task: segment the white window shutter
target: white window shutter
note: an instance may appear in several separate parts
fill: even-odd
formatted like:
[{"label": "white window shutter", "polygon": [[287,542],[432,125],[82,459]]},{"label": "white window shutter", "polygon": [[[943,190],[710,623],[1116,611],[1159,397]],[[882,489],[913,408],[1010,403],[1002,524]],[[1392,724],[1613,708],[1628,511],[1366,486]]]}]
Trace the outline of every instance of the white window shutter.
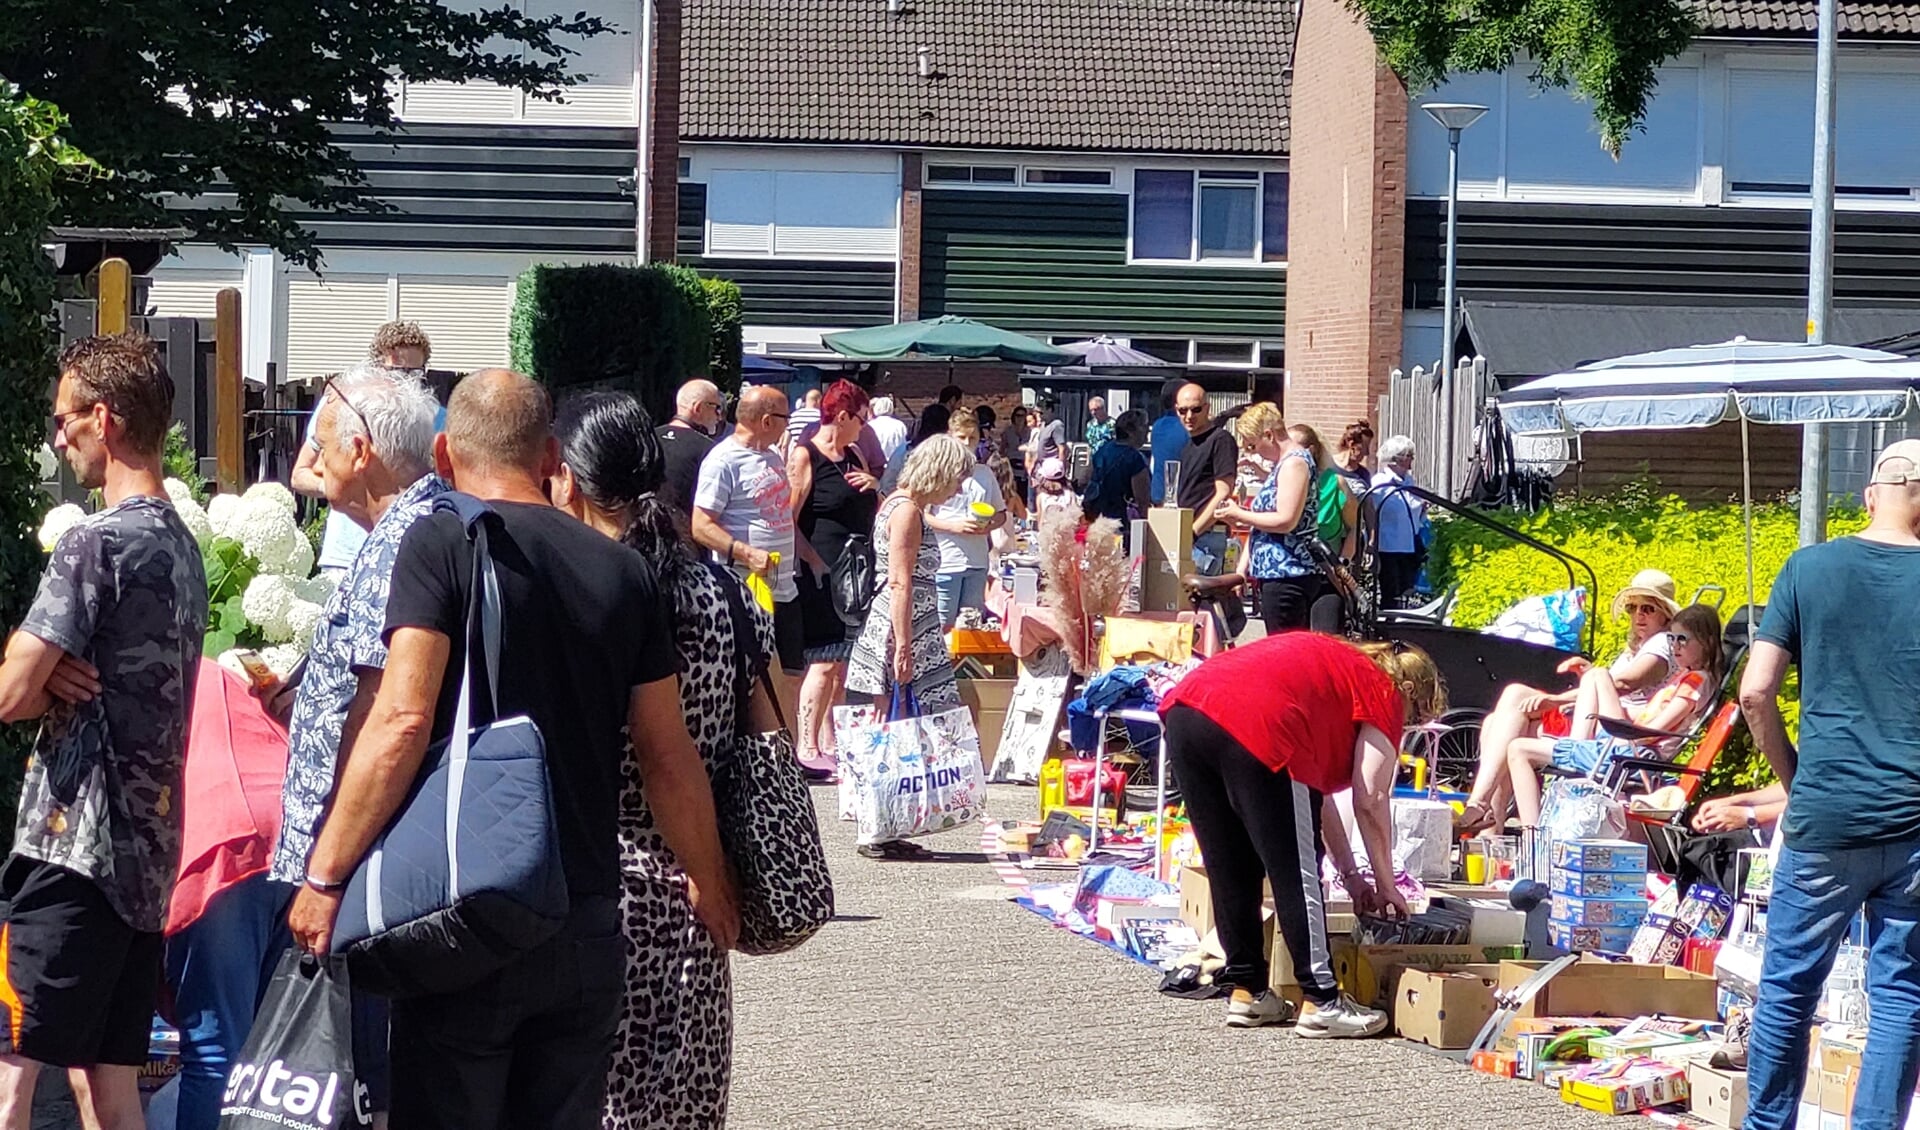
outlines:
[{"label": "white window shutter", "polygon": [[288,282],[287,366],[286,381],[305,381],[344,371],[367,358],[372,337],[389,318],[389,284],[385,276],[329,276],[320,281],[308,276],[294,276]]},{"label": "white window shutter", "polygon": [[155,273],[149,284],[147,306],[155,317],[214,318],[216,311],[216,296],[221,289],[242,287],[241,275],[207,271],[170,271],[163,273]]},{"label": "white window shutter", "polygon": [[399,319],[418,323],[427,334],[432,350],[430,368],[464,373],[487,367],[505,367],[509,364],[508,327],[514,281],[504,277],[401,276],[398,283]]}]

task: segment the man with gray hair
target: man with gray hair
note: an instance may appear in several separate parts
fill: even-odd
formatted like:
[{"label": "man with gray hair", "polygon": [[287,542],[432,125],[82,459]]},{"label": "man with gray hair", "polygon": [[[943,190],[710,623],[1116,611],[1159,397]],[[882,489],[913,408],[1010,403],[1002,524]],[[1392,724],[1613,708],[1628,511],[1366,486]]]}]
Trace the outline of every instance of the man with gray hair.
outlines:
[{"label": "man with gray hair", "polygon": [[[269,687],[264,693],[271,706],[282,707],[293,694],[287,765],[282,787],[283,814],[268,871],[227,891],[169,947],[169,966],[185,1015],[218,1012],[217,1023],[190,1026],[219,1046],[196,1048],[196,1058],[214,1071],[183,1073],[177,1126],[210,1130],[218,1120],[226,1061],[239,1052],[251,1028],[253,1008],[278,956],[289,943],[284,921],[293,893],[305,879],[307,862],[333,792],[339,749],[350,717],[364,718],[385,662],[384,625],[389,581],[402,537],[448,486],[431,472],[438,402],[422,380],[377,364],[366,364],[326,383],[312,429],[315,474],[332,514],[365,530],[364,544],[327,600],[298,687]],[[376,1111],[386,1109],[385,1007],[377,997],[355,995],[355,1024],[371,1037],[355,1059]]]},{"label": "man with gray hair", "polygon": [[671,504],[690,517],[701,464],[713,446],[724,417],[724,401],[717,385],[706,379],[694,379],[683,384],[676,395],[674,417],[655,431],[661,445],[664,477],[663,488]]},{"label": "man with gray hair", "polygon": [[904,464],[909,440],[909,429],[907,423],[895,417],[895,402],[891,396],[882,396],[871,400],[870,407],[872,417],[868,424],[878,443],[885,465],[880,484],[882,496],[891,492]]}]

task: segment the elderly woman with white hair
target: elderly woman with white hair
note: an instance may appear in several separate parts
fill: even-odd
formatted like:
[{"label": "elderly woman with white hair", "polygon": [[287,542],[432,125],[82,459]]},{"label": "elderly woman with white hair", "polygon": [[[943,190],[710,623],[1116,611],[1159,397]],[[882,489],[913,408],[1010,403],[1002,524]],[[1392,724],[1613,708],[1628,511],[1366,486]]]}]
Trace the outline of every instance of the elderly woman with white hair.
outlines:
[{"label": "elderly woman with white hair", "polygon": [[[911,451],[901,471],[897,489],[882,502],[874,520],[875,573],[884,580],[875,595],[862,630],[852,650],[846,684],[848,701],[885,703],[895,687],[909,689],[922,711],[932,713],[962,707],[938,609],[936,589],[941,556],[936,540],[928,535],[923,513],[953,498],[976,465],[975,453],[966,442],[944,433],[923,439]],[[924,851],[904,841],[862,845],[859,852],[873,858],[905,858],[924,855]]]},{"label": "elderly woman with white hair", "polygon": [[1392,604],[1413,589],[1418,577],[1424,553],[1419,538],[1427,522],[1427,503],[1409,493],[1378,490],[1383,487],[1417,485],[1413,472],[1415,445],[1407,435],[1394,435],[1384,441],[1379,448],[1380,470],[1372,477],[1372,488],[1378,491],[1369,500],[1376,513],[1376,550],[1382,602]]}]

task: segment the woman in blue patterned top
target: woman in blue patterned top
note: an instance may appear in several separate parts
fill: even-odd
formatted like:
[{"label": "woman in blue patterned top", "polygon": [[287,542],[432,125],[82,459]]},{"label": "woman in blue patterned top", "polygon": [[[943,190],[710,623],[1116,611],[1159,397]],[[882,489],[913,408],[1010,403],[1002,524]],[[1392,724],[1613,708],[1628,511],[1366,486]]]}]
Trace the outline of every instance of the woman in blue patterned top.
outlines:
[{"label": "woman in blue patterned top", "polygon": [[1252,447],[1275,467],[1248,505],[1227,502],[1219,514],[1230,523],[1252,528],[1247,562],[1243,570],[1257,585],[1260,612],[1268,634],[1307,628],[1312,607],[1325,581],[1310,545],[1317,536],[1314,509],[1309,505],[1316,468],[1309,450],[1291,440],[1279,409],[1265,402],[1250,406],[1236,421],[1236,431],[1243,447]]}]

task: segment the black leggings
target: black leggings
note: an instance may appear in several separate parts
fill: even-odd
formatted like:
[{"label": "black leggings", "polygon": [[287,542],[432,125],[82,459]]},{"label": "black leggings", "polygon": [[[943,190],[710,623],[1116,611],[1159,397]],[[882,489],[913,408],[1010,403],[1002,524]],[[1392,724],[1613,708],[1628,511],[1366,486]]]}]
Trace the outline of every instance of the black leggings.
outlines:
[{"label": "black leggings", "polygon": [[1164,716],[1168,761],[1180,785],[1209,879],[1218,932],[1227,965],[1215,981],[1259,993],[1269,987],[1270,973],[1262,923],[1262,881],[1271,881],[1278,924],[1304,997],[1318,1005],[1333,1002],[1339,993],[1331,968],[1320,873],[1321,848],[1320,819],[1322,795],[1258,760],[1234,738],[1200,711],[1177,703]]},{"label": "black leggings", "polygon": [[1258,607],[1268,635],[1292,630],[1307,629],[1310,625],[1312,609],[1325,584],[1325,579],[1318,575],[1258,580]]}]

